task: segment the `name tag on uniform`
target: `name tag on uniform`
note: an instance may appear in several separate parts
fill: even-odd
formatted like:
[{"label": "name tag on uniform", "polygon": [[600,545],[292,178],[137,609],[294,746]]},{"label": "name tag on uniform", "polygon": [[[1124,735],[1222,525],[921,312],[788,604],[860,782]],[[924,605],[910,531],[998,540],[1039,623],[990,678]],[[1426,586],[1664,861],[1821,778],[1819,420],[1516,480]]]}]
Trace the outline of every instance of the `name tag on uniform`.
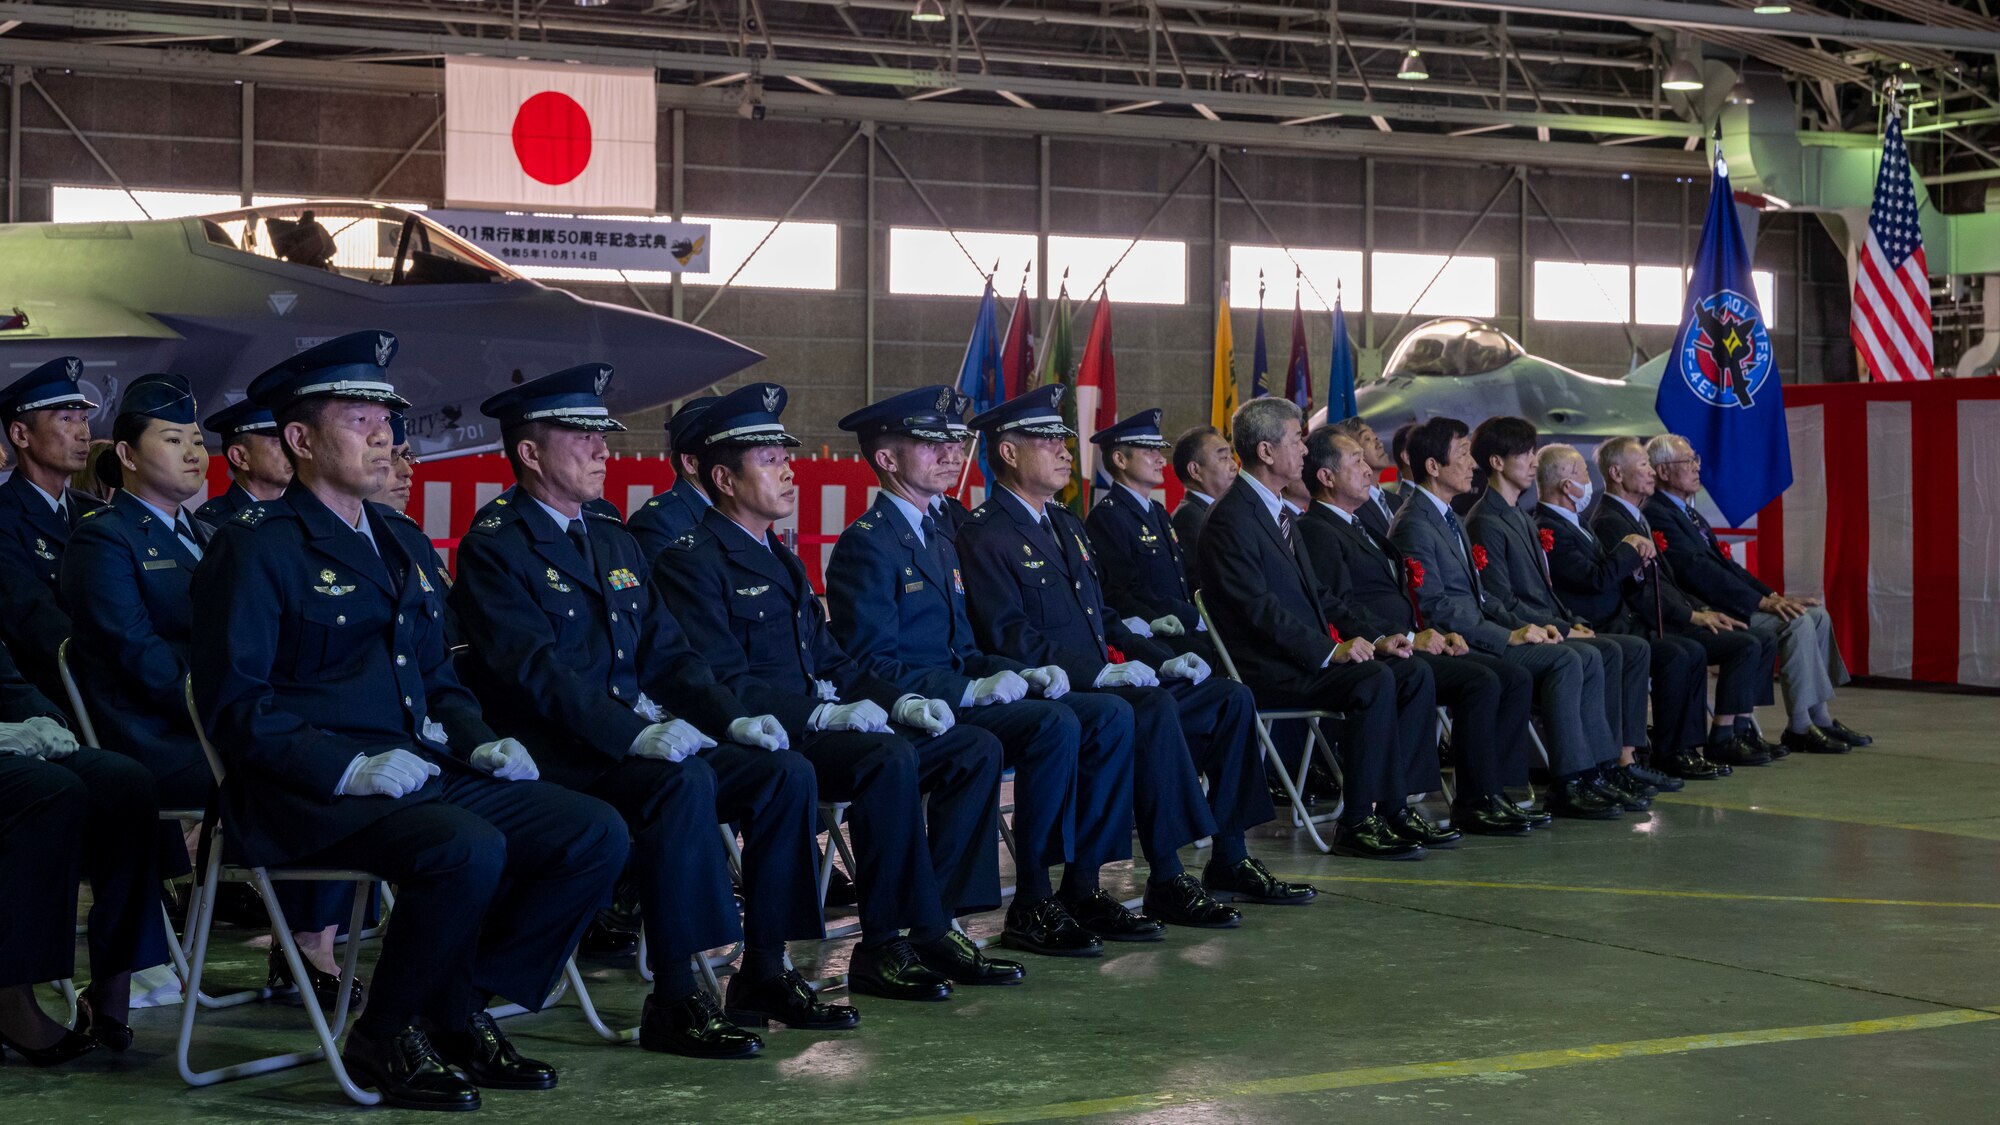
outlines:
[{"label": "name tag on uniform", "polygon": [[902,586],[905,593],[912,593],[920,591],[924,588],[924,582],[920,580],[906,583]]},{"label": "name tag on uniform", "polygon": [[146,571],[160,570],[178,568],[177,560],[154,560],[142,562],[142,569]]}]

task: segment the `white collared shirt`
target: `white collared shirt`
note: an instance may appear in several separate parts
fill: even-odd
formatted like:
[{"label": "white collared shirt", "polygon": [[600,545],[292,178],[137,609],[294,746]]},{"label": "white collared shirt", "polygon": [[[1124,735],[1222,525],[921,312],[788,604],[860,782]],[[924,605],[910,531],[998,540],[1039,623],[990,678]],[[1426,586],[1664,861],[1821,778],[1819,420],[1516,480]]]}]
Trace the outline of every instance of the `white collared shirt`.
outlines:
[{"label": "white collared shirt", "polygon": [[892,491],[885,489],[880,493],[890,500],[893,506],[900,512],[910,525],[920,544],[927,546],[927,541],[922,524],[928,513]]},{"label": "white collared shirt", "polygon": [[1011,489],[1003,485],[997,489],[1001,494],[1010,498],[1024,510],[1039,525],[1048,526],[1046,512],[1031,505]]},{"label": "white collared shirt", "polygon": [[570,524],[573,520],[579,520],[583,518],[580,512],[577,517],[569,517],[558,511],[524,488],[521,491],[537,504],[556,523],[559,533],[566,535]]},{"label": "white collared shirt", "polygon": [[31,479],[23,475],[23,480],[39,495],[47,502],[53,511],[61,512],[62,508],[62,496],[52,496],[41,488]]},{"label": "white collared shirt", "polygon": [[186,514],[178,510],[171,514],[140,497],[137,493],[127,490],[127,494],[146,508],[175,532],[177,538],[193,555],[197,561],[202,559],[203,553],[199,545],[187,536],[179,533],[179,525],[177,517]]},{"label": "white collared shirt", "polygon": [[1442,516],[1450,512],[1450,505],[1426,487],[1412,485],[1416,492],[1430,501],[1437,509]]},{"label": "white collared shirt", "polygon": [[1122,482],[1118,482],[1118,486],[1132,496],[1140,505],[1139,510],[1143,513],[1150,513],[1152,503],[1150,495],[1144,494]]},{"label": "white collared shirt", "polygon": [[1623,498],[1606,491],[1606,496],[1622,505],[1642,527],[1650,527],[1639,508]]},{"label": "white collared shirt", "polygon": [[1260,499],[1275,524],[1280,523],[1279,513],[1286,502],[1246,471],[1239,471],[1239,483],[1246,483]]},{"label": "white collared shirt", "polygon": [[1347,523],[1351,526],[1357,523],[1357,518],[1351,513],[1330,502],[1319,501],[1320,506],[1325,508]]},{"label": "white collared shirt", "polygon": [[1564,506],[1550,503],[1542,503],[1542,507],[1555,512],[1586,534],[1586,538],[1594,538],[1587,529],[1582,528],[1580,514]]},{"label": "white collared shirt", "polygon": [[1185,495],[1198,498],[1205,504],[1212,506],[1215,502],[1215,498],[1201,491],[1190,488],[1185,490]]}]

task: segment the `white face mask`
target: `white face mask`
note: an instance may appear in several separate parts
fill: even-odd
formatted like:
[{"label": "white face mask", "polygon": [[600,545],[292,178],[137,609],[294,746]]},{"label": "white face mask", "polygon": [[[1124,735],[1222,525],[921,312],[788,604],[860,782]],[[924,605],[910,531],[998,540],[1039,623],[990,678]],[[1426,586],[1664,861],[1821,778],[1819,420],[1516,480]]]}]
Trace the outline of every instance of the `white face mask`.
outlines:
[{"label": "white face mask", "polygon": [[1580,493],[1574,499],[1577,510],[1580,511],[1587,507],[1592,495],[1592,485],[1587,479],[1582,481],[1565,481],[1565,493],[1571,484],[1580,489]]}]

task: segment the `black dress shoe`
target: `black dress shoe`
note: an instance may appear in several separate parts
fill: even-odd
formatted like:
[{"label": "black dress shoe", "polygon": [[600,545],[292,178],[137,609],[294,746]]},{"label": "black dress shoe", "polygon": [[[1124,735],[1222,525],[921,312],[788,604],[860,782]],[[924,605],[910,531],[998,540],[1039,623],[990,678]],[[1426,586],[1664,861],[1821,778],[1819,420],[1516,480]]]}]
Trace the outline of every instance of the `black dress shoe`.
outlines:
[{"label": "black dress shoe", "polygon": [[763,1045],[761,1038],[731,1022],[707,991],[698,987],[687,996],[674,1000],[665,1000],[651,994],[645,1000],[640,1028],[640,1044],[645,1050],[713,1060],[749,1058],[759,1054]]},{"label": "black dress shoe", "polygon": [[[1005,947],[1048,956],[1093,957],[1101,955],[1103,935],[1082,924],[1065,904],[1054,896],[1037,901],[1024,902],[1018,896],[1006,912],[1001,941]],[[1131,913],[1112,900],[1124,918],[1107,915],[1100,920],[1112,934],[1112,940],[1157,940],[1164,927]],[[1095,910],[1095,899],[1086,899],[1078,906],[1087,910]]]},{"label": "black dress shoe", "polygon": [[1623,788],[1639,794],[1649,799],[1658,795],[1662,789],[1653,785],[1634,771],[1639,768],[1636,763],[1629,765],[1619,765],[1607,767],[1605,772],[1615,778]]},{"label": "black dress shoe", "polygon": [[1804,732],[1785,731],[1781,737],[1781,744],[1790,751],[1817,754],[1847,754],[1854,748],[1851,744],[1830,735],[1820,728],[1809,726]]},{"label": "black dress shoe", "polygon": [[76,1030],[65,1029],[62,1034],[54,1043],[42,1048],[27,1047],[0,1033],[0,1059],[4,1059],[8,1049],[16,1052],[33,1067],[42,1068],[60,1066],[97,1050],[99,1043],[89,1035]]},{"label": "black dress shoe", "polygon": [[1379,815],[1372,814],[1360,822],[1352,825],[1342,824],[1331,849],[1334,854],[1356,858],[1391,860],[1420,860],[1426,853],[1422,845],[1401,836]]},{"label": "black dress shoe", "polygon": [[133,1032],[129,1025],[112,1020],[96,1012],[94,1003],[87,993],[77,997],[77,1012],[73,1028],[75,1032],[87,1035],[98,1044],[116,1053],[122,1053],[130,1048],[134,1040]]},{"label": "black dress shoe", "polygon": [[1772,757],[1740,736],[1719,743],[1711,742],[1704,752],[1708,759],[1721,765],[1734,766],[1764,766],[1770,763]]},{"label": "black dress shoe", "polygon": [[1651,806],[1650,798],[1628,787],[1622,778],[1613,771],[1608,770],[1588,779],[1586,783],[1610,800],[1623,811],[1636,812],[1649,810]]},{"label": "black dress shoe", "polygon": [[861,1014],[851,1006],[820,1003],[809,983],[794,969],[787,969],[778,975],[753,982],[740,972],[731,978],[725,996],[725,1012],[728,1019],[739,1026],[763,1027],[773,1022],[801,1030],[849,1030],[858,1026]]},{"label": "black dress shoe", "polygon": [[1099,888],[1087,898],[1075,900],[1060,900],[1061,907],[1082,929],[1102,940],[1134,942],[1148,942],[1164,940],[1166,929],[1164,922],[1145,914],[1133,912],[1119,900]]},{"label": "black dress shoe", "polygon": [[481,1107],[480,1090],[452,1071],[420,1028],[410,1024],[379,1041],[358,1026],[350,1033],[341,1054],[343,1061],[357,1085],[379,1091],[384,1102],[397,1108],[440,1111],[472,1111]]},{"label": "black dress shoe", "polygon": [[1524,823],[1532,829],[1545,829],[1553,826],[1554,817],[1546,811],[1530,807],[1525,808],[1503,795],[1497,796],[1508,815]]},{"label": "black dress shoe", "polygon": [[1835,719],[1831,724],[1820,729],[1829,735],[1847,743],[1853,747],[1863,747],[1872,745],[1873,741],[1872,737],[1852,729]]},{"label": "black dress shoe", "polygon": [[1241,913],[1208,895],[1194,875],[1184,871],[1165,883],[1146,882],[1142,906],[1146,915],[1165,923],[1196,928],[1219,929],[1234,928],[1241,924]]},{"label": "black dress shoe", "polygon": [[911,943],[924,965],[956,984],[974,986],[1011,985],[1020,983],[1025,977],[1025,965],[1016,961],[987,957],[969,937],[955,929],[947,929],[944,935],[933,941]]},{"label": "black dress shoe", "polygon": [[1670,776],[1645,764],[1636,761],[1620,768],[1627,776],[1649,787],[1654,791],[1648,795],[1655,795],[1660,792],[1675,792],[1685,789],[1685,782],[1679,778]]},{"label": "black dress shoe", "polygon": [[1474,803],[1455,806],[1452,812],[1453,826],[1466,833],[1485,836],[1526,837],[1531,831],[1529,823],[1509,812],[1512,803],[1497,795],[1490,795]]},{"label": "black dress shoe", "polygon": [[1316,889],[1307,884],[1286,882],[1275,878],[1262,862],[1251,856],[1231,864],[1226,864],[1212,860],[1203,868],[1201,884],[1211,897],[1220,902],[1246,902],[1269,905],[1304,905],[1316,898]]},{"label": "black dress shoe", "polygon": [[1720,769],[1698,752],[1680,751],[1654,755],[1653,764],[1657,772],[1680,782],[1713,780],[1722,776]]},{"label": "black dress shoe", "polygon": [[438,1055],[477,1087],[494,1089],[541,1090],[555,1088],[558,1080],[556,1069],[549,1064],[522,1056],[500,1029],[492,1016],[482,1010],[474,1013],[466,1030],[440,1032],[433,1039]]},{"label": "black dress shoe", "polygon": [[606,918],[601,914],[588,925],[576,951],[581,956],[592,958],[619,958],[633,955],[639,946],[639,934]]},{"label": "black dress shoe", "polygon": [[850,992],[908,1001],[944,1001],[953,993],[951,981],[924,963],[908,939],[899,938],[875,947],[857,947],[851,956],[848,980]]},{"label": "black dress shoe", "polygon": [[[301,960],[316,998],[330,1020],[337,1005],[340,994],[340,977],[322,971],[301,953]],[[274,943],[269,953],[267,987],[275,991],[284,991],[296,988],[284,951]],[[351,986],[349,1008],[351,1012],[360,1006],[364,992],[364,984],[358,977]]]},{"label": "black dress shoe", "polygon": [[1546,812],[1554,816],[1572,819],[1603,820],[1618,820],[1621,815],[1619,803],[1582,779],[1573,778],[1549,789],[1545,801]]},{"label": "black dress shoe", "polygon": [[1743,741],[1745,745],[1766,754],[1774,761],[1790,755],[1790,751],[1781,744],[1764,739],[1750,723],[1744,721],[1739,723],[1736,732],[1737,738]]},{"label": "black dress shoe", "polygon": [[1440,827],[1428,821],[1417,809],[1406,807],[1383,818],[1397,835],[1428,848],[1447,849],[1455,848],[1464,835],[1459,829]]}]

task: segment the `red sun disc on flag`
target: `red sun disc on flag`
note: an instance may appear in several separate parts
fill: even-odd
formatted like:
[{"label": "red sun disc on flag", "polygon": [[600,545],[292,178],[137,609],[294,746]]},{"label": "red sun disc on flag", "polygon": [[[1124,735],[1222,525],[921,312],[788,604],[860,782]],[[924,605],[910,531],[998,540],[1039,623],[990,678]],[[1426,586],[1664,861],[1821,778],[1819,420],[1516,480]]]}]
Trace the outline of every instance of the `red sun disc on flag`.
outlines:
[{"label": "red sun disc on flag", "polygon": [[532,178],[544,184],[561,185],[575,180],[588,166],[592,149],[592,131],[589,116],[578,102],[563,93],[544,91],[526,99],[517,111],[512,128],[513,147],[522,169]]}]

